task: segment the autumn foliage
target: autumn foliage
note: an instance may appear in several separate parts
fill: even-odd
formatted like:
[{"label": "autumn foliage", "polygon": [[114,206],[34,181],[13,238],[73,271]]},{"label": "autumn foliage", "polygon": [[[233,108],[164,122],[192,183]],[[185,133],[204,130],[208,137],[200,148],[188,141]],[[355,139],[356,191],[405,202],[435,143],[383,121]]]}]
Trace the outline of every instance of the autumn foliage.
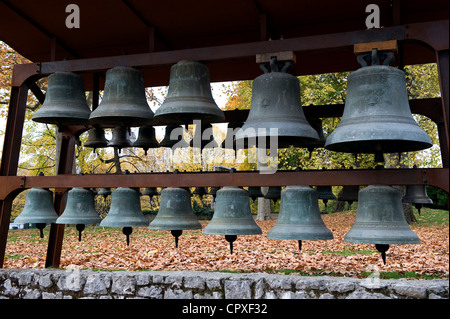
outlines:
[{"label": "autumn foliage", "polygon": [[[420,237],[421,245],[392,245],[387,253],[387,262],[385,266],[373,245],[347,243],[342,240],[355,220],[355,211],[322,215],[324,222],[333,233],[335,240],[317,241],[304,241],[300,253],[296,241],[266,239],[267,233],[276,220],[256,221],[263,231],[263,235],[241,236],[234,242],[234,254],[230,254],[228,245],[223,236],[205,235],[200,231],[184,231],[179,240],[179,248],[175,249],[174,240],[169,231],[160,231],[150,230],[145,227],[133,229],[130,246],[126,247],[125,238],[120,228],[89,227],[84,233],[82,241],[78,242],[75,228],[66,226],[60,267],[65,268],[75,265],[81,268],[109,270],[194,270],[217,271],[258,272],[273,272],[292,271],[297,274],[316,274],[343,275],[351,277],[359,277],[375,271],[404,273],[413,272],[423,278],[427,276],[448,278],[449,268],[449,239],[448,216],[446,224],[424,226],[419,223],[411,226],[412,230]],[[44,239],[40,239],[36,229],[10,231],[4,268],[44,268],[47,247],[48,226]],[[202,226],[206,227],[207,221],[202,221]]]}]

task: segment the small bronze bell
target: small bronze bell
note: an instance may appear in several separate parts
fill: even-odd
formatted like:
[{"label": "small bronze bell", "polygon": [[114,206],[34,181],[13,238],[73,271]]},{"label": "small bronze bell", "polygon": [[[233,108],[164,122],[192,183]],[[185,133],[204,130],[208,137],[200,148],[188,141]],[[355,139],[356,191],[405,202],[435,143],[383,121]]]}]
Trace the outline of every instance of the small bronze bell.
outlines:
[{"label": "small bronze bell", "polygon": [[326,226],[322,220],[319,209],[318,202],[317,191],[309,186],[288,186],[281,191],[280,209],[279,216],[275,224],[269,231],[267,235],[268,239],[291,240],[298,240],[300,251],[302,244],[302,240],[329,240],[334,238],[332,233]]},{"label": "small bronze bell", "polygon": [[197,125],[195,129],[194,135],[192,140],[190,142],[190,146],[196,148],[200,148],[200,151],[203,151],[203,149],[208,148],[216,148],[218,147],[218,143],[214,140],[214,137],[211,124],[207,124],[205,126],[204,123],[201,127]]},{"label": "small bronze bell", "polygon": [[261,187],[257,187],[251,186],[247,188],[249,189],[248,190],[249,196],[254,202],[258,197],[264,197],[264,195],[261,190]]},{"label": "small bronze bell", "polygon": [[100,188],[100,189],[97,193],[96,195],[100,195],[103,196],[104,200],[106,200],[107,196],[112,194],[110,193],[112,193],[111,188]]},{"label": "small bronze bell", "polygon": [[122,126],[118,126],[114,128],[113,133],[112,139],[108,142],[108,147],[113,147],[118,148],[119,152],[120,152],[122,148],[126,148],[134,146],[130,139],[129,129],[126,127]]},{"label": "small bronze bell", "polygon": [[189,145],[186,141],[183,136],[183,132],[186,130],[181,126],[177,125],[167,125],[165,129],[165,134],[163,139],[159,144],[160,147],[175,148],[173,147],[180,148],[189,147]]},{"label": "small bronze bell", "polygon": [[200,200],[205,194],[206,196],[207,192],[205,188],[206,187],[196,187],[192,193],[192,194],[197,195],[200,197]]},{"label": "small bronze bell", "polygon": [[74,188],[68,192],[67,203],[64,212],[58,218],[56,221],[56,224],[75,224],[79,234],[78,240],[81,241],[81,236],[82,232],[87,224],[96,224],[101,222],[101,218],[95,209],[94,194],[93,192],[87,189],[81,188]]},{"label": "small bronze bell", "polygon": [[87,104],[84,88],[84,80],[80,75],[70,72],[55,72],[48,77],[48,88],[43,105],[32,115],[32,120],[36,122],[61,125],[85,125],[89,124],[89,119],[91,112]]},{"label": "small bronze bell", "polygon": [[137,190],[131,188],[119,187],[114,190],[111,195],[111,204],[110,209],[107,215],[99,225],[103,227],[123,227],[123,232],[126,237],[127,247],[129,244],[129,236],[132,232],[132,227],[147,227],[149,223],[148,219],[142,214],[139,193]]},{"label": "small bronze bell", "polygon": [[264,198],[269,199],[270,199],[274,202],[281,198],[281,186],[270,186],[267,191],[267,192],[264,196]]},{"label": "small bronze bell", "polygon": [[184,60],[177,63],[171,67],[168,93],[166,98],[160,107],[156,110],[154,120],[160,124],[186,124],[191,123],[196,119],[200,120],[205,123],[220,122],[225,119],[223,111],[218,107],[213,98],[211,91],[208,68],[204,64],[194,61],[188,61]]},{"label": "small bronze bell", "polygon": [[266,148],[269,148],[271,137],[278,139],[278,148],[285,148],[291,145],[299,147],[303,147],[319,139],[318,133],[313,129],[306,119],[301,105],[300,94],[300,82],[296,76],[283,72],[279,72],[277,68],[272,67],[271,72],[259,76],[253,81],[251,107],[247,118],[241,129],[236,134],[236,143],[242,143],[241,139],[248,139],[248,146],[258,143],[259,137],[266,138]]},{"label": "small bronze bell", "polygon": [[57,220],[58,216],[55,210],[53,202],[53,193],[47,189],[33,188],[27,191],[26,196],[24,207],[22,211],[14,220],[15,223],[29,223],[36,224],[36,226],[40,231],[40,237],[43,238],[43,230],[48,223],[53,223]]},{"label": "small bronze bell", "polygon": [[412,203],[418,210],[419,215],[420,215],[420,211],[423,206],[423,204],[431,204],[433,203],[432,199],[428,197],[426,189],[426,185],[407,185],[406,188],[405,194],[402,199],[403,204],[404,203]]},{"label": "small bronze bell", "polygon": [[358,208],[355,222],[351,229],[344,237],[344,242],[375,244],[377,250],[381,252],[383,261],[386,264],[386,256],[385,252],[389,249],[389,244],[420,244],[419,238],[410,228],[406,221],[403,211],[401,195],[400,191],[390,186],[380,185],[371,185],[359,191]]},{"label": "small bronze bell", "polygon": [[342,187],[342,192],[338,194],[337,200],[340,201],[346,201],[351,205],[354,201],[358,201],[358,195],[360,188],[360,186],[351,185],[347,185]]},{"label": "small bronze bell", "polygon": [[[353,153],[394,153],[416,151],[431,147],[432,143],[427,133],[420,128],[412,116],[407,95],[405,74],[402,70],[389,66],[394,54],[388,51],[380,52],[373,50],[371,54],[357,56],[362,67],[349,75],[347,85],[347,95],[343,115],[338,126],[327,138],[325,148],[331,151]],[[380,65],[381,56],[387,56],[383,61],[384,65]],[[371,60],[373,65],[367,66],[366,60]]]},{"label": "small bronze bell", "polygon": [[323,202],[325,206],[325,212],[327,212],[327,206],[328,200],[336,200],[336,196],[333,194],[332,190],[332,186],[318,186],[316,187],[317,191],[318,199],[321,199]]},{"label": "small bronze bell", "polygon": [[104,130],[103,129],[98,127],[94,127],[88,131],[88,138],[86,142],[84,143],[84,147],[94,148],[93,149],[94,153],[97,148],[104,148],[108,146],[108,141],[105,136]]},{"label": "small bronze bell", "polygon": [[178,238],[182,233],[183,230],[189,230],[202,229],[201,225],[198,221],[191,207],[190,195],[186,189],[169,187],[161,191],[161,197],[160,208],[156,217],[149,225],[149,229],[166,230],[170,230],[172,235],[175,237],[175,244],[178,249]]},{"label": "small bronze bell", "polygon": [[156,187],[148,187],[146,188],[145,188],[141,195],[144,196],[149,196],[150,198],[150,200],[153,196],[157,196],[159,195]]},{"label": "small bronze bell", "polygon": [[138,137],[134,143],[133,142],[133,147],[137,147],[145,149],[144,150],[146,156],[147,154],[148,149],[153,148],[157,148],[160,146],[157,140],[156,139],[155,130],[153,126],[143,126],[139,128],[139,130]]},{"label": "small bronze bell", "polygon": [[106,71],[106,77],[103,98],[100,104],[91,114],[89,119],[91,124],[106,124],[114,126],[119,126],[134,127],[148,125],[152,124],[153,113],[148,104],[146,99],[143,72],[131,67],[118,66]]},{"label": "small bronze bell", "polygon": [[212,218],[210,222],[205,228],[203,232],[205,234],[220,235],[225,235],[225,239],[230,243],[230,252],[233,253],[233,243],[237,238],[238,235],[251,235],[262,234],[261,228],[257,225],[252,216],[250,208],[250,203],[248,193],[247,191],[238,187],[224,187],[217,191],[216,195],[215,210]]},{"label": "small bronze bell", "polygon": [[248,139],[241,139],[239,143],[236,143],[236,134],[243,125],[245,123],[239,122],[230,122],[229,124],[228,122],[227,133],[225,139],[221,142],[221,147],[225,149],[232,149],[236,151],[240,150],[241,149],[248,149]]}]

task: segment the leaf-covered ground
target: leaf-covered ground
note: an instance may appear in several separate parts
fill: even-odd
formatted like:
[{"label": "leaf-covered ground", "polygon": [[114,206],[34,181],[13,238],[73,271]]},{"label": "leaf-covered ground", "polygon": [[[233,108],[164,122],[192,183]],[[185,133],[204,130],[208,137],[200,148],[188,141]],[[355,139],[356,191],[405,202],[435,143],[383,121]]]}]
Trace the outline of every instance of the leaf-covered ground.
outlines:
[{"label": "leaf-covered ground", "polygon": [[[360,277],[375,271],[404,274],[411,271],[420,278],[448,278],[449,268],[449,240],[448,211],[443,222],[431,222],[423,221],[410,227],[420,237],[421,245],[392,245],[387,253],[387,262],[385,266],[374,245],[346,243],[342,240],[355,221],[355,211],[322,215],[324,222],[333,233],[335,240],[311,241],[304,241],[300,252],[297,241],[277,240],[267,239],[266,234],[274,224],[274,220],[256,221],[263,231],[262,235],[239,236],[234,244],[234,253],[230,255],[228,243],[221,235],[205,235],[200,231],[184,231],[179,240],[179,249],[175,248],[174,240],[169,231],[156,231],[142,227],[132,229],[130,247],[126,245],[125,237],[119,228],[88,227],[83,233],[82,241],[78,242],[77,233],[74,227],[65,227],[65,232],[60,267],[65,268],[72,264],[82,268],[109,270],[197,270],[251,272],[292,272],[300,274],[324,274]],[[10,230],[8,238],[4,268],[44,268],[47,247],[49,226],[45,228],[45,237],[41,239],[36,229],[18,230]],[[202,221],[202,226],[206,227],[207,221]]]}]

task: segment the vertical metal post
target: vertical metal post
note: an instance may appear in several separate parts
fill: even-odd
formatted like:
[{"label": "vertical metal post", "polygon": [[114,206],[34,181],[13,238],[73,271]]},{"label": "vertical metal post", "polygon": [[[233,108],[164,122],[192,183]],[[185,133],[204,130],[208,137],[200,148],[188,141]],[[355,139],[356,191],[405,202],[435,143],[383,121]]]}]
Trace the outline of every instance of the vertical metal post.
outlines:
[{"label": "vertical metal post", "polygon": [[[59,268],[62,247],[64,234],[64,224],[58,224],[52,223],[50,229],[47,253],[45,265],[46,268],[50,267],[55,268]],[[60,157],[57,174],[71,174],[73,166],[76,138],[74,135],[67,135],[63,133],[61,147]],[[67,193],[57,189],[55,191],[55,201],[54,203],[55,209],[58,215],[62,214],[65,208],[67,196]]]},{"label": "vertical metal post", "polygon": [[[0,167],[0,176],[15,176],[17,172],[23,128],[23,124],[25,117],[26,106],[28,91],[28,87],[25,83],[18,87],[12,87],[11,91],[9,108],[3,147],[2,157]],[[3,267],[6,245],[12,206],[15,195],[12,194],[3,200],[0,200],[0,268]]]},{"label": "vertical metal post", "polygon": [[[442,103],[442,110],[444,122],[443,127],[439,132],[440,138],[441,143],[440,143],[443,165],[443,167],[449,167],[449,160],[448,156],[449,152],[449,91],[449,50],[444,50],[440,51],[437,51],[437,63],[438,69]],[[443,147],[446,150],[442,150]]]}]

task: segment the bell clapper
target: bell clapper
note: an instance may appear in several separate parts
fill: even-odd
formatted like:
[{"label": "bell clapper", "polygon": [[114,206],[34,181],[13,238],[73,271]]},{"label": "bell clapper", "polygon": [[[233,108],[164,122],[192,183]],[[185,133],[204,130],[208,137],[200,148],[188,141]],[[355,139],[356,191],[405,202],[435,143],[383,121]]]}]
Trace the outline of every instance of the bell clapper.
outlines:
[{"label": "bell clapper", "polygon": [[230,252],[232,255],[233,251],[233,242],[237,239],[237,235],[225,235],[225,239],[230,243]]},{"label": "bell clapper", "polygon": [[82,232],[85,228],[85,225],[83,224],[76,224],[76,228],[79,233],[78,236],[78,241],[81,241]]},{"label": "bell clapper", "polygon": [[38,228],[40,232],[40,238],[44,238],[43,230],[46,226],[46,223],[37,223],[36,226],[36,228]]},{"label": "bell clapper", "polygon": [[300,252],[302,249],[302,240],[298,240],[299,250]]},{"label": "bell clapper", "polygon": [[126,234],[126,238],[127,246],[129,246],[129,236],[132,232],[132,227],[123,227],[123,230],[122,231],[125,236]]},{"label": "bell clapper", "polygon": [[173,235],[175,238],[175,247],[178,248],[178,239],[180,235],[181,237],[182,231],[183,230],[171,230],[172,237]]},{"label": "bell clapper", "polygon": [[375,244],[376,249],[380,252],[383,260],[383,263],[386,264],[386,252],[389,248],[389,245],[387,244]]}]

